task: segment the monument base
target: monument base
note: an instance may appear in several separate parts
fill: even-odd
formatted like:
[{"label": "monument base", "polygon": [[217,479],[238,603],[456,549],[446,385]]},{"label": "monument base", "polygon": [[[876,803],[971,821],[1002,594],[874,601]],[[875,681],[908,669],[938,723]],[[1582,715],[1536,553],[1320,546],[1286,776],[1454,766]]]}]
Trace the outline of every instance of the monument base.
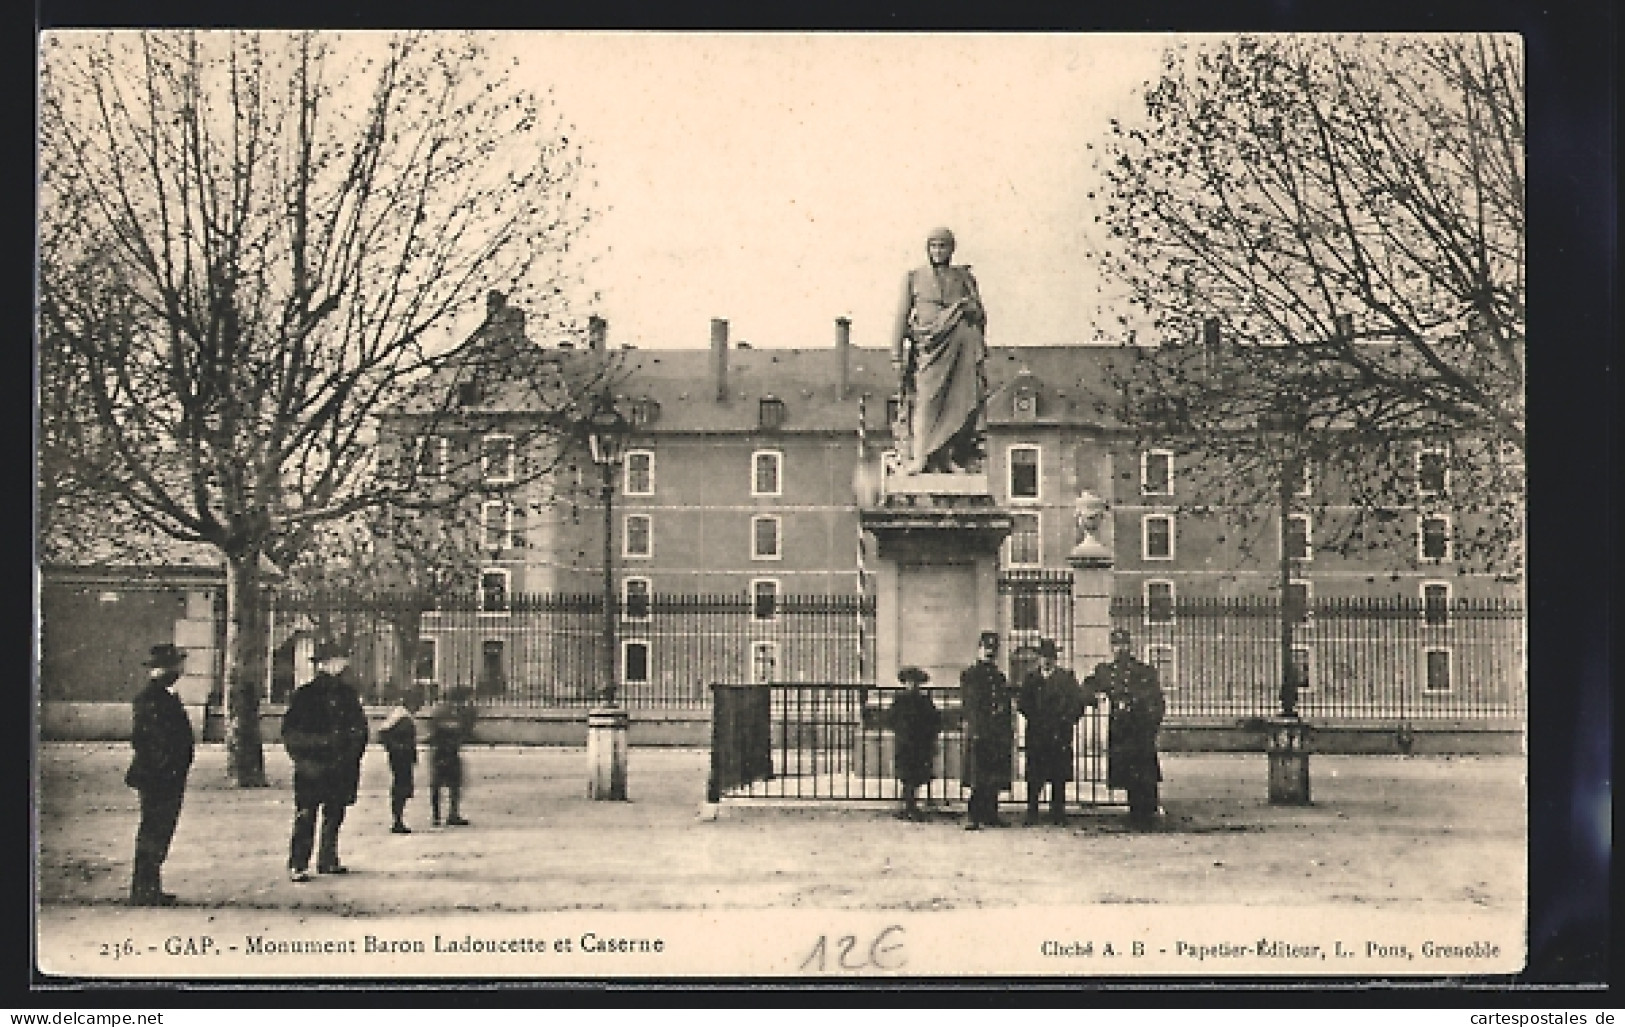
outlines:
[{"label": "monument base", "polygon": [[629,712],[616,706],[591,710],[588,715],[587,753],[589,766],[588,797],[593,800],[623,801],[627,799],[627,762],[629,723]]}]

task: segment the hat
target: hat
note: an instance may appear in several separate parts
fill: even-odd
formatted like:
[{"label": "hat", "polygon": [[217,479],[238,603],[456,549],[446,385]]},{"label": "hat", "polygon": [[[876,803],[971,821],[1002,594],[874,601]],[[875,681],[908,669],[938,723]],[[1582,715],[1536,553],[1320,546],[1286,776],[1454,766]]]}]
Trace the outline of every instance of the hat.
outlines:
[{"label": "hat", "polygon": [[978,647],[990,647],[997,651],[999,645],[999,637],[997,632],[991,631],[984,631],[979,635]]},{"label": "hat", "polygon": [[1132,638],[1131,634],[1128,630],[1119,628],[1111,631],[1109,637],[1110,644],[1114,646],[1120,644],[1128,645],[1132,643]]},{"label": "hat", "polygon": [[171,668],[181,666],[187,655],[186,651],[171,643],[163,643],[151,646],[149,657],[143,662],[143,666],[150,668]]},{"label": "hat", "polygon": [[1037,655],[1043,657],[1056,658],[1058,655],[1058,650],[1056,644],[1052,639],[1045,638],[1040,640],[1037,650]]},{"label": "hat", "polygon": [[899,670],[897,676],[899,681],[903,683],[927,683],[930,679],[928,673],[919,667],[911,666],[905,666]]},{"label": "hat", "polygon": [[335,641],[321,641],[316,644],[312,659],[313,663],[334,658],[348,658],[351,654],[348,646],[341,642]]}]

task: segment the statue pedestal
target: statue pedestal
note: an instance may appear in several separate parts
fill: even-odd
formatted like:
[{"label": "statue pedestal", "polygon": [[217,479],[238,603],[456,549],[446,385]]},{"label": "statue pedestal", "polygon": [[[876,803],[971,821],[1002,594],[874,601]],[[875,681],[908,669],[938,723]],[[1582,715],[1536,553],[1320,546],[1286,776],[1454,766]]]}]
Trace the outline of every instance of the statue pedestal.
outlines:
[{"label": "statue pedestal", "polygon": [[886,475],[882,492],[871,506],[859,508],[860,525],[876,539],[871,567],[876,593],[876,684],[885,688],[895,683],[899,668],[913,664],[927,671],[934,685],[955,685],[960,671],[975,660],[978,632],[998,630],[997,582],[999,546],[1011,530],[1011,516],[996,506],[985,475],[957,474]]}]

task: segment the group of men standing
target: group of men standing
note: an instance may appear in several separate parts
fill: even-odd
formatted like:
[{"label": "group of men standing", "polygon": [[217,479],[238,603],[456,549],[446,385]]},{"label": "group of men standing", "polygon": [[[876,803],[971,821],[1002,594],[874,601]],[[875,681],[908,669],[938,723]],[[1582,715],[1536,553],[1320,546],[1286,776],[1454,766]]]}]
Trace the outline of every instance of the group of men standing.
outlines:
[{"label": "group of men standing", "polygon": [[[294,814],[287,866],[291,881],[308,883],[313,853],[318,874],[343,875],[350,869],[339,859],[339,837],[348,807],[357,802],[362,758],[369,741],[369,722],[359,693],[347,676],[350,653],[342,644],[323,640],[314,649],[315,675],[295,690],[282,720],[282,741],[293,763]],[[132,702],[132,759],[125,782],[139,793],[141,816],[137,831],[130,899],[131,905],[174,905],[177,896],[161,889],[161,870],[176,828],[194,752],[195,734],[181,702],[171,689],[181,675],[186,656],[185,650],[168,643],[153,646],[145,663],[149,680]],[[446,701],[437,705],[430,718],[431,794],[434,824],[439,825],[442,789],[449,794],[448,826],[467,826],[460,812],[462,777],[460,747],[473,731],[473,709],[464,690],[455,688]],[[413,793],[413,771],[417,756],[416,731],[412,716],[422,701],[413,691],[392,711],[378,735],[390,757],[392,832],[411,833],[404,823],[405,802]]]},{"label": "group of men standing", "polygon": [[[1127,790],[1131,824],[1145,827],[1154,822],[1159,808],[1160,765],[1156,745],[1165,706],[1156,671],[1133,656],[1132,637],[1122,628],[1111,632],[1114,660],[1100,663],[1081,685],[1070,670],[1057,666],[1058,649],[1051,639],[1040,640],[1037,667],[1025,675],[1018,689],[1012,689],[998,664],[999,636],[992,631],[980,634],[977,661],[961,673],[959,690],[964,736],[962,779],[971,788],[965,823],[966,830],[1005,826],[998,816],[998,795],[1013,784],[1014,713],[1021,713],[1026,726],[1025,761],[1027,823],[1039,822],[1042,792],[1048,788],[1050,820],[1064,824],[1066,783],[1073,778],[1075,728],[1085,711],[1105,700],[1110,706],[1108,741],[1108,787]],[[918,817],[917,789],[932,778],[931,764],[941,714],[919,688],[927,678],[922,670],[907,666],[898,675],[907,689],[893,701],[892,724],[896,739],[898,776],[903,786],[906,817]]]}]

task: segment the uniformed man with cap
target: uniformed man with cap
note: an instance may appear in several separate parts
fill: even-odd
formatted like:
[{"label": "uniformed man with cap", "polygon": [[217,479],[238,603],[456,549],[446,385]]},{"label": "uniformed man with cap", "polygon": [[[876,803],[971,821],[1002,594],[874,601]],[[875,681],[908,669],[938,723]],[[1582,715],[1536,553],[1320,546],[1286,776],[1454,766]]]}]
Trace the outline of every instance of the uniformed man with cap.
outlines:
[{"label": "uniformed man with cap", "polygon": [[295,691],[282,722],[283,745],[294,762],[294,817],[288,863],[289,878],[297,883],[310,880],[308,868],[319,815],[321,823],[317,870],[325,874],[342,874],[349,871],[339,860],[338,835],[348,806],[356,802],[362,757],[368,743],[368,721],[357,690],[344,679],[350,651],[339,642],[318,642],[313,657],[317,670],[312,680]]},{"label": "uniformed man with cap", "polygon": [[1159,808],[1160,763],[1157,748],[1157,736],[1166,709],[1156,670],[1133,655],[1132,636],[1126,629],[1114,629],[1109,636],[1115,660],[1098,664],[1083,684],[1091,696],[1105,695],[1111,702],[1108,749],[1108,786],[1127,789],[1131,821],[1139,827],[1153,824]]},{"label": "uniformed man with cap", "polygon": [[981,457],[983,405],[987,391],[984,372],[986,313],[969,267],[950,264],[956,243],[952,231],[938,227],[927,236],[928,264],[911,270],[905,279],[891,342],[893,367],[899,372],[908,447],[904,468],[909,473],[972,470]]},{"label": "uniformed man with cap", "polygon": [[142,906],[174,905],[176,896],[161,889],[161,873],[178,821],[190,767],[194,758],[194,732],[180,699],[170,690],[179,678],[186,656],[185,651],[168,642],[152,646],[143,666],[148,670],[148,681],[132,702],[132,761],[125,776],[126,784],[137,790],[140,803],[140,820],[136,835],[133,871],[129,903]]},{"label": "uniformed man with cap", "polygon": [[1002,827],[997,810],[999,792],[1010,787],[1013,750],[1013,719],[1011,698],[1007,678],[996,664],[1000,640],[996,632],[986,631],[980,634],[977,662],[960,673],[960,696],[964,726],[963,780],[972,786],[965,828],[974,831],[983,826]]}]

